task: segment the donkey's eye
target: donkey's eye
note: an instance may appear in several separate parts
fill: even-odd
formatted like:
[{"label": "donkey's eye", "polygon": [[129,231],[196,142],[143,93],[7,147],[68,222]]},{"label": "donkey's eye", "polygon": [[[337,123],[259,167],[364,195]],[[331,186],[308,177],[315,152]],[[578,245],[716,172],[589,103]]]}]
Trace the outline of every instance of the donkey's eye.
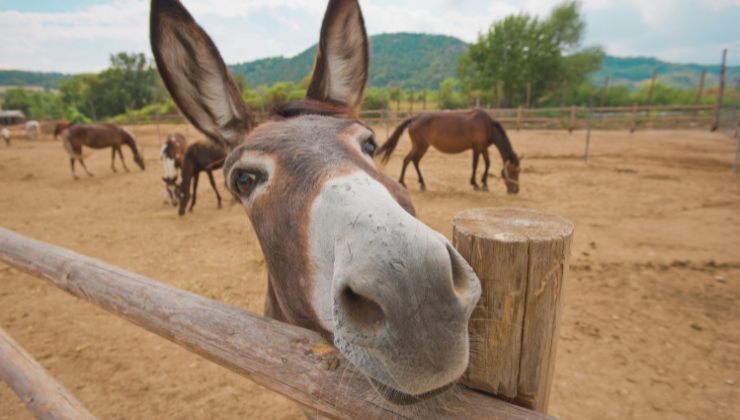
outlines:
[{"label": "donkey's eye", "polygon": [[250,194],[251,192],[261,179],[261,174],[244,170],[234,172],[236,173],[233,176],[233,180],[232,184],[237,193],[245,196]]},{"label": "donkey's eye", "polygon": [[372,157],[377,149],[377,144],[375,141],[374,137],[370,137],[370,138],[363,142],[361,147],[363,152],[364,153]]}]

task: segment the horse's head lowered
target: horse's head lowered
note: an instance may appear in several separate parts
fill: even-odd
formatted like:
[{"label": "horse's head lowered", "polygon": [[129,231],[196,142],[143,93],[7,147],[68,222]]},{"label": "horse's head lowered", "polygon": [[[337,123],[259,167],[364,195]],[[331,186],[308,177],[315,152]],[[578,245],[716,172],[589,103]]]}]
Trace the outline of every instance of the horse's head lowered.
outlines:
[{"label": "horse's head lowered", "polygon": [[318,52],[306,101],[289,104],[277,112],[276,118],[252,131],[253,119],[214,44],[177,0],[152,0],[151,40],[154,54],[164,82],[184,115],[210,139],[233,149],[224,167],[228,187],[242,202],[259,239],[267,263],[269,278],[266,311],[269,316],[323,333],[387,397],[398,402],[429,396],[459,379],[468,365],[468,319],[480,295],[480,283],[471,268],[443,236],[417,220],[406,190],[377,170],[372,157],[376,147],[373,130],[352,117],[357,115],[368,76],[368,44],[361,12],[356,0],[330,0],[324,20]]}]

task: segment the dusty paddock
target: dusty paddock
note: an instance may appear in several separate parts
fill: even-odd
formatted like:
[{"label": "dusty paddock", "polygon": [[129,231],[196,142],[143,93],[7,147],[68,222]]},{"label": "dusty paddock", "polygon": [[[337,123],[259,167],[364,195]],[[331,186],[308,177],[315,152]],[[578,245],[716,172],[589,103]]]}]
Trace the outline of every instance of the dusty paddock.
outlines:
[{"label": "dusty paddock", "polygon": [[[730,173],[735,143],[725,137],[701,132],[597,132],[594,136],[590,163],[581,161],[584,133],[524,131],[510,133],[516,150],[524,156],[521,195],[507,197],[500,179],[493,180],[490,193],[475,192],[468,186],[470,155],[448,156],[431,151],[421,163],[429,189],[419,193],[412,170],[407,180],[421,219],[449,237],[452,217],[462,209],[492,206],[518,206],[559,214],[576,222],[576,233],[550,413],[569,419],[738,418],[740,411],[740,179]],[[0,225],[32,237],[69,248],[168,283],[253,311],[261,311],[266,284],[264,260],[242,209],[234,205],[217,211],[209,184],[202,182],[196,212],[180,219],[172,208],[162,204],[157,132],[154,127],[135,129],[144,146],[148,167],[146,173],[133,168],[129,151],[124,152],[133,172],[112,174],[107,152],[96,152],[86,161],[96,177],[72,181],[66,157],[59,143],[16,140],[11,148],[0,147]],[[289,401],[146,332],[6,266],[0,265],[0,324],[100,418],[241,418],[302,419],[301,411]],[[5,385],[0,385],[0,419],[31,418],[19,401]],[[409,142],[406,137],[386,170],[395,177]],[[500,160],[494,159],[493,173],[500,171]],[[378,129],[378,138],[384,138],[386,129]]]}]

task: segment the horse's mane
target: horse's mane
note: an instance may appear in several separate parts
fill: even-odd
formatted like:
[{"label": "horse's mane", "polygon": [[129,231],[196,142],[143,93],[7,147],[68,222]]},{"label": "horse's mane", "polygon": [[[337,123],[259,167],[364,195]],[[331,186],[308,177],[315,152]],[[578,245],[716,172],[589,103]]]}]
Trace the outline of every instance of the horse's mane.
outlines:
[{"label": "horse's mane", "polygon": [[74,123],[67,122],[65,121],[60,121],[62,122],[58,122],[55,126],[54,132],[54,136],[55,140],[58,136],[60,134],[66,129],[70,128],[76,124]]},{"label": "horse's mane", "polygon": [[501,153],[501,154],[505,161],[510,161],[519,166],[519,158],[514,151],[510,140],[502,125],[487,114],[488,116],[491,131],[492,130],[499,134],[497,137],[493,132],[489,134],[492,142],[497,146]]}]

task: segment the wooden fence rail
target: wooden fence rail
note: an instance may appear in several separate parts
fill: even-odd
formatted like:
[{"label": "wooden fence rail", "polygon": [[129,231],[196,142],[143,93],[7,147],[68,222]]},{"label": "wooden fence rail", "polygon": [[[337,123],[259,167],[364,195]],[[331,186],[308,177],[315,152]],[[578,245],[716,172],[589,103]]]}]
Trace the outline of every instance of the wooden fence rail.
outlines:
[{"label": "wooden fence rail", "polygon": [[323,338],[314,332],[268,319],[146,278],[74,252],[28,238],[0,227],[0,260],[27,273],[46,279],[55,286],[178,344],[185,348],[292,399],[318,413],[336,418],[437,418],[444,417],[460,419],[543,419],[547,416],[496,399],[461,386],[455,401],[445,401],[444,407],[416,405],[408,408],[388,404],[372,392],[366,379],[359,375],[346,374],[345,368],[351,369],[349,362]]},{"label": "wooden fence rail", "polygon": [[50,420],[62,420],[66,419],[85,420],[91,420],[95,419],[72,395],[59,384],[24,350],[0,327],[0,379],[8,384],[32,413],[39,419]]}]

